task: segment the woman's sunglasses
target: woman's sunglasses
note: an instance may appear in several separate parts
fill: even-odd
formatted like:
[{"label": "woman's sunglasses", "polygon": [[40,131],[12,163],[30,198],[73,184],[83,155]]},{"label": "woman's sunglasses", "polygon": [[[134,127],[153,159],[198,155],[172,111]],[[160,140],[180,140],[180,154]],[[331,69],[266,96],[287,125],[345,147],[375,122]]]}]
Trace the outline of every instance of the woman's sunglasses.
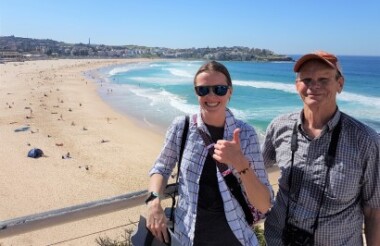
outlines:
[{"label": "woman's sunglasses", "polygon": [[216,85],[212,86],[195,86],[195,90],[197,95],[202,97],[207,95],[210,93],[210,89],[212,90],[214,94],[218,96],[222,96],[226,95],[229,88],[229,86],[227,85]]}]

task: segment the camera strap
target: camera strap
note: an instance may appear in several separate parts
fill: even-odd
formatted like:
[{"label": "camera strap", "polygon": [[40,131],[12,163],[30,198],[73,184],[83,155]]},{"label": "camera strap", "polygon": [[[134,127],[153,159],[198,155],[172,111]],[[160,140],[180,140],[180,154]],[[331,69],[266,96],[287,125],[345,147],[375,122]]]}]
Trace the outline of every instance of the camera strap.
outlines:
[{"label": "camera strap", "polygon": [[[329,145],[328,151],[327,155],[325,159],[325,164],[327,168],[322,194],[319,199],[319,206],[316,217],[314,223],[312,227],[313,231],[313,236],[318,226],[319,218],[321,209],[324,201],[326,188],[329,184],[330,169],[334,165],[335,161],[336,151],[340,133],[341,131],[341,119],[340,119],[333,131]],[[294,125],[292,134],[291,143],[291,163],[290,172],[288,180],[289,191],[288,202],[286,212],[286,217],[285,222],[287,225],[289,218],[289,201],[291,192],[293,177],[294,155],[298,148],[297,136],[298,132],[298,121]],[[298,197],[297,200],[298,203]]]}]

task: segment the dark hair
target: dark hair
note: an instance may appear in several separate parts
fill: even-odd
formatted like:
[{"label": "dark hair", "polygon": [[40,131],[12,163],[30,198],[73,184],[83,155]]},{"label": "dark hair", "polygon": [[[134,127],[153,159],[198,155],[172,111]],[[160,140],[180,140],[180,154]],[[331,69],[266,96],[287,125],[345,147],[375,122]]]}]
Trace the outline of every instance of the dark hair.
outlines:
[{"label": "dark hair", "polygon": [[227,69],[224,65],[218,62],[214,61],[210,61],[201,66],[197,72],[194,77],[194,86],[196,83],[196,79],[199,74],[203,72],[219,72],[226,76],[227,82],[227,83],[231,88],[232,86],[232,82],[230,74]]}]

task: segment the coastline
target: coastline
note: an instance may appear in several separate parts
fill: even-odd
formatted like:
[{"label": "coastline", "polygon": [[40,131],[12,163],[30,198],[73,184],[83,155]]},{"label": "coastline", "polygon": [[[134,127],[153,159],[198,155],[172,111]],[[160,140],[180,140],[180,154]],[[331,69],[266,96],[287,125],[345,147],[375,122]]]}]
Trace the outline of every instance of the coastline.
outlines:
[{"label": "coastline", "polygon": [[[96,83],[85,78],[82,72],[107,66],[131,62],[147,62],[152,61],[147,59],[115,60],[47,60],[7,63],[0,65],[0,104],[2,108],[0,114],[1,150],[0,179],[1,221],[80,204],[145,189],[148,183],[148,171],[160,151],[163,139],[163,135],[142,127],[136,122],[117,112],[105,103],[98,95]],[[0,239],[1,245],[47,245],[104,230],[133,221],[137,220],[143,206],[123,211],[44,229],[12,237]],[[94,245],[97,237],[104,235],[101,233],[71,241],[70,245]],[[31,148],[40,148],[46,156],[36,159],[26,157]],[[123,229],[107,231],[107,235],[115,239],[124,233]],[[30,127],[24,131],[14,131],[23,127]],[[66,158],[68,153],[71,158]]]},{"label": "coastline", "polygon": [[[86,71],[83,72],[83,76],[96,85],[96,91],[99,98],[101,100],[115,111],[123,116],[129,118],[127,119],[140,127],[145,129],[149,131],[153,131],[158,134],[164,136],[166,132],[168,125],[166,124],[161,124],[158,122],[151,122],[147,120],[139,114],[133,113],[128,110],[128,106],[131,101],[129,95],[125,95],[121,96],[119,93],[121,89],[110,79],[110,71],[115,70],[122,68],[126,66],[140,65],[140,63],[148,63],[155,62],[168,61],[163,59],[141,59],[137,59],[133,59],[132,58],[133,62],[121,63],[116,64]],[[119,98],[121,97],[128,98],[125,103],[121,103],[114,99],[115,94],[119,94],[115,97]]]},{"label": "coastline", "polygon": [[[95,71],[104,67],[136,62],[151,62],[151,59],[136,59],[126,60],[107,59],[103,60],[43,60],[0,64],[0,104],[2,108],[0,115],[1,148],[0,177],[1,221],[98,200],[145,189],[148,184],[148,171],[162,147],[164,134],[114,109],[104,101],[98,93],[99,85],[96,76],[91,78],[86,75],[86,71]],[[95,245],[95,239],[106,236],[116,240],[124,234],[124,227],[108,230],[137,221],[140,214],[145,212],[144,205],[134,208],[48,228],[8,238],[0,238],[0,245]],[[31,148],[41,148],[46,156],[36,159],[26,157]],[[277,172],[268,171],[271,180],[275,179]],[[23,131],[14,131],[24,127],[30,127]],[[66,158],[68,153],[71,158]]]}]

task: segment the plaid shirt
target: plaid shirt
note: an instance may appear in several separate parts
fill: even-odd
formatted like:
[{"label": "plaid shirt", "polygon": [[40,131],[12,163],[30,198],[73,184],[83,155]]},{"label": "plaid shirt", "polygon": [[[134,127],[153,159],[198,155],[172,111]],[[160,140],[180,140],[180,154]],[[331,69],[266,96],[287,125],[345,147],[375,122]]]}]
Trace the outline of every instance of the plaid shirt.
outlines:
[{"label": "plaid shirt", "polygon": [[[206,126],[202,121],[200,114],[197,114],[190,117],[190,122],[189,131],[180,170],[179,185],[179,197],[175,215],[175,231],[183,245],[192,245],[194,238],[194,234],[196,219],[199,188],[199,182],[203,168],[208,152],[202,139],[197,129],[199,127],[209,134]],[[259,143],[255,130],[249,125],[235,118],[227,108],[223,139],[232,140],[234,129],[239,128],[241,129],[240,135],[241,147],[245,156],[250,161],[250,166],[255,172],[260,181],[267,186],[273,194],[264,165]],[[216,168],[218,183],[219,187],[224,204],[225,215],[229,225],[236,238],[244,245],[258,245],[257,239],[251,227],[247,224],[244,213],[238,202],[230,192],[220,172]],[[170,126],[167,132],[163,148],[149,174],[159,173],[168,178],[175,166],[177,162],[179,154],[184,124],[184,117],[177,117]],[[236,171],[230,167],[235,176],[241,181]]]},{"label": "plaid shirt", "polygon": [[[290,141],[295,121],[298,125],[298,148],[294,157],[292,190],[289,201],[289,222],[293,225],[311,232],[319,209],[321,196],[325,196],[320,212],[318,228],[315,233],[315,245],[350,245],[355,246],[363,244],[362,234],[363,218],[363,206],[374,208],[380,208],[380,184],[379,139],[375,131],[349,116],[338,111],[327,124],[319,136],[313,139],[309,139],[302,129],[302,122],[303,112],[290,114],[279,117],[272,122],[268,128],[263,153],[266,166],[270,166],[277,163],[281,170],[281,175],[279,179],[279,190],[277,194],[275,203],[265,222],[265,234],[268,245],[281,245],[281,232],[284,227],[289,188],[288,179],[290,172],[291,158]],[[342,127],[338,143],[335,162],[331,169],[328,185],[324,194],[323,189],[327,168],[324,163],[333,130],[341,117]]]}]

